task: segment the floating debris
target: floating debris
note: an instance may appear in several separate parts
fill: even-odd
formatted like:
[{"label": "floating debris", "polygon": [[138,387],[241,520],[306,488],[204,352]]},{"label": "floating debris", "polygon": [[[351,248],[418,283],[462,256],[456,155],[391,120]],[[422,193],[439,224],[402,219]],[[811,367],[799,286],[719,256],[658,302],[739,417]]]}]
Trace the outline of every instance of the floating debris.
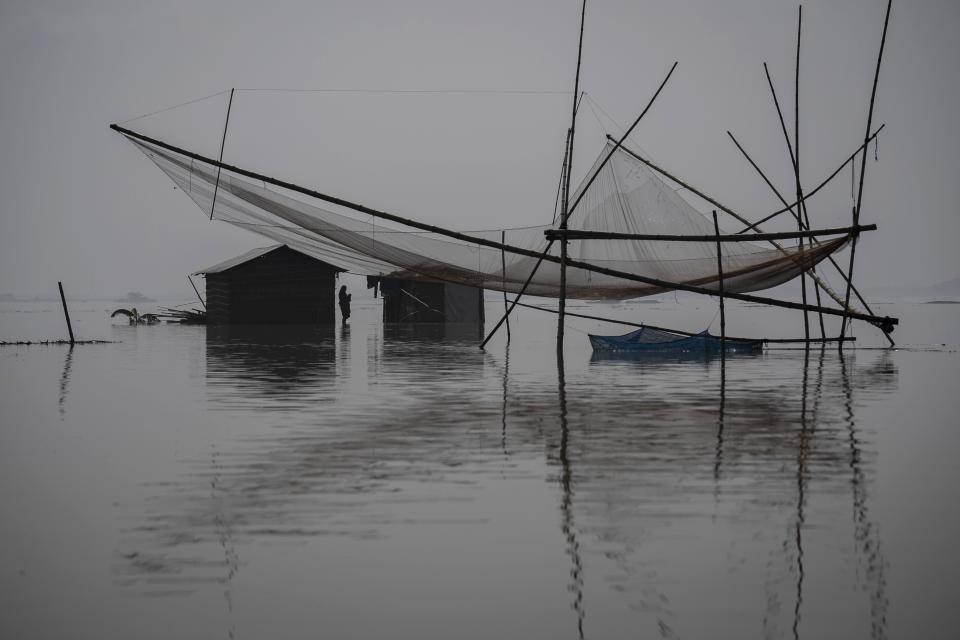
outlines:
[{"label": "floating debris", "polygon": [[186,310],[170,308],[161,308],[157,317],[162,318],[168,322],[178,322],[182,324],[207,324],[206,312],[198,309],[192,309]]}]

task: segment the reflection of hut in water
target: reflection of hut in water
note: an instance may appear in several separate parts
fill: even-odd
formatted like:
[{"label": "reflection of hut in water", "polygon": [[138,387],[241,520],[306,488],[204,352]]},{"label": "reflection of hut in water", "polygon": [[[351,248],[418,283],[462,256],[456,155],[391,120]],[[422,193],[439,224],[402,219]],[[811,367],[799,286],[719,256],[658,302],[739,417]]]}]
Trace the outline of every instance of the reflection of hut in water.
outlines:
[{"label": "reflection of hut in water", "polygon": [[483,289],[445,282],[430,282],[390,278],[380,278],[378,283],[384,299],[383,308],[383,323],[406,323],[410,324],[431,323],[463,323],[482,324],[484,320]]},{"label": "reflection of hut in water", "polygon": [[[221,389],[223,394],[213,393],[211,400],[243,404],[250,400],[261,402],[266,398],[275,397],[282,398],[289,403],[292,393],[301,393],[308,397],[333,380],[336,372],[335,330],[333,325],[320,326],[288,325],[281,331],[265,326],[212,326],[207,328],[206,339],[207,382],[209,389]],[[276,409],[266,404],[263,409]]]},{"label": "reflection of hut in water", "polygon": [[335,278],[340,269],[283,245],[275,245],[254,250],[198,272],[193,275],[205,275],[206,284],[208,324],[331,324],[335,322]]}]

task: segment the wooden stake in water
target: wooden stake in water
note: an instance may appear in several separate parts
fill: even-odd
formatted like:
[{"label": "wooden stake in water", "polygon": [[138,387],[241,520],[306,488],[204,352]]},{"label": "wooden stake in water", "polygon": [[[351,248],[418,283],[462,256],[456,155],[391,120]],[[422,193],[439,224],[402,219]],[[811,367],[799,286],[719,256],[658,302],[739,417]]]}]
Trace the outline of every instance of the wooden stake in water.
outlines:
[{"label": "wooden stake in water", "polygon": [[69,334],[70,338],[70,342],[71,346],[75,344],[75,340],[67,305],[62,285],[62,282],[58,282],[59,291],[66,320]]}]

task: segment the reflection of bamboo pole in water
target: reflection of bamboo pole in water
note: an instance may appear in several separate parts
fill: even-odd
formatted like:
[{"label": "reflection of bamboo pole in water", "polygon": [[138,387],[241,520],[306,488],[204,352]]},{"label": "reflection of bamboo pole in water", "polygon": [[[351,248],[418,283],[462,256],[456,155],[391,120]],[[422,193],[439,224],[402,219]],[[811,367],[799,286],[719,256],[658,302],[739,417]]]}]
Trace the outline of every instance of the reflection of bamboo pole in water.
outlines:
[{"label": "reflection of bamboo pole in water", "polygon": [[805,520],[807,473],[807,460],[810,448],[810,441],[812,429],[808,430],[807,415],[807,399],[808,391],[810,350],[808,346],[804,351],[804,359],[801,400],[801,415],[800,420],[801,426],[800,439],[797,458],[797,502],[796,517],[794,528],[797,570],[797,577],[794,616],[792,631],[795,639],[799,639],[799,627],[803,597],[803,584],[805,576],[804,565],[804,551],[802,537]]},{"label": "reflection of bamboo pole in water", "polygon": [[886,563],[883,557],[879,538],[875,538],[875,528],[869,518],[865,477],[861,464],[862,453],[856,430],[851,386],[844,354],[839,352],[841,371],[850,455],[849,465],[852,473],[851,481],[853,497],[853,514],[854,534],[857,555],[866,554],[866,569],[865,586],[870,587],[871,638],[886,638],[886,614],[889,602],[885,592],[886,583],[884,573]]},{"label": "reflection of bamboo pole in water", "polygon": [[65,400],[67,395],[69,378],[72,365],[73,350],[74,346],[71,344],[65,358],[63,371],[60,383],[59,410],[62,419],[65,412]]},{"label": "reflection of bamboo pole in water", "polygon": [[725,358],[722,354],[721,360],[720,398],[717,425],[717,439],[714,468],[715,496],[719,491],[719,481],[720,469],[722,464],[723,448],[723,441],[725,410]]},{"label": "reflection of bamboo pole in water", "polygon": [[507,413],[508,391],[509,357],[510,343],[509,338],[505,346],[504,359],[503,382],[502,422],[501,443],[502,449],[505,459],[508,455],[506,444],[507,434]]},{"label": "reflection of bamboo pole in water", "polygon": [[583,626],[584,617],[583,600],[583,569],[579,549],[579,543],[573,520],[572,505],[572,473],[568,454],[569,434],[567,416],[563,354],[558,349],[558,392],[559,396],[561,437],[560,441],[559,456],[561,467],[561,475],[560,480],[562,492],[561,510],[562,516],[561,528],[566,540],[567,548],[566,552],[572,560],[570,592],[574,593],[573,608],[577,614],[578,624],[578,638],[584,638]]},{"label": "reflection of bamboo pole in water", "polygon": [[213,476],[210,483],[211,489],[212,506],[216,511],[213,521],[218,541],[224,553],[224,563],[228,570],[224,583],[224,598],[227,604],[228,614],[230,620],[227,634],[230,639],[235,637],[235,625],[232,619],[233,609],[232,581],[239,568],[239,555],[236,550],[229,524],[222,510],[217,507],[222,506],[222,499],[216,494],[225,492],[219,485],[221,476],[221,469],[219,463],[219,454],[215,448],[211,454],[211,464],[213,472]]}]

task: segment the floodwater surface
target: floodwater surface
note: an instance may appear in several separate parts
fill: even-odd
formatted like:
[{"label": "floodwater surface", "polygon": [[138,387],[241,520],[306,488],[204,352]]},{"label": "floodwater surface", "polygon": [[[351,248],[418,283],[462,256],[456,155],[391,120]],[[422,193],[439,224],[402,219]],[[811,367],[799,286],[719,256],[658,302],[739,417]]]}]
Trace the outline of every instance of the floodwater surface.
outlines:
[{"label": "floodwater surface", "polygon": [[[199,326],[111,326],[100,303],[74,303],[80,337],[116,339],[108,345],[0,347],[0,638],[32,638],[953,638],[958,625],[960,510],[957,506],[960,306],[907,304],[880,307],[903,318],[903,348],[776,350],[721,360],[701,357],[619,358],[593,356],[583,331],[627,332],[587,321],[571,322],[562,370],[555,359],[553,318],[526,309],[512,321],[510,345],[501,334],[482,352],[476,327],[383,327],[375,302],[357,304],[349,327],[216,329]],[[0,338],[62,336],[58,304],[6,303],[0,310]],[[668,326],[677,318],[672,302],[612,305],[608,313]],[[494,320],[501,307],[490,298],[486,317]]]}]

